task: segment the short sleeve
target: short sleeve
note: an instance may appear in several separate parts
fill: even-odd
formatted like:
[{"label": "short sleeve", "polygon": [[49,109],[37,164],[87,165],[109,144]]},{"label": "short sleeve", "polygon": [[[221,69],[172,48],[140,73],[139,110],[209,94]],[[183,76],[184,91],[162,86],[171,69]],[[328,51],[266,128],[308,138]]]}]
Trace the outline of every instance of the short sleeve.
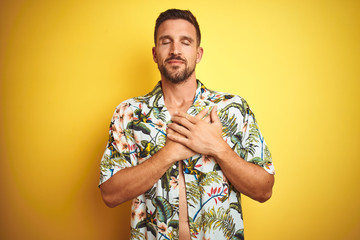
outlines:
[{"label": "short sleeve", "polygon": [[132,166],[131,155],[131,150],[135,149],[134,141],[131,130],[126,128],[128,124],[132,118],[132,111],[130,105],[127,103],[121,103],[115,110],[109,128],[109,139],[105,150],[100,163],[100,177],[99,186],[106,181],[116,173],[122,169]]},{"label": "short sleeve", "polygon": [[245,112],[246,112],[243,125],[242,132],[243,136],[242,141],[242,145],[244,148],[245,152],[244,156],[244,160],[251,162],[260,166],[266,170],[269,174],[275,174],[274,166],[273,166],[271,154],[267,145],[261,133],[258,125],[254,115],[250,108],[245,104],[246,107]]}]

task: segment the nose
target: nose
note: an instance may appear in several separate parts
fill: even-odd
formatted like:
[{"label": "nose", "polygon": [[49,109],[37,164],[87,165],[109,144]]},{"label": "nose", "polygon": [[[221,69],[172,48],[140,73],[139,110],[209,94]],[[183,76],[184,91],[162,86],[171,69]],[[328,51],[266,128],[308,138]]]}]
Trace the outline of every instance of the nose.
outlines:
[{"label": "nose", "polygon": [[175,42],[173,43],[172,43],[170,51],[171,55],[180,55],[181,53],[181,48],[179,44]]}]

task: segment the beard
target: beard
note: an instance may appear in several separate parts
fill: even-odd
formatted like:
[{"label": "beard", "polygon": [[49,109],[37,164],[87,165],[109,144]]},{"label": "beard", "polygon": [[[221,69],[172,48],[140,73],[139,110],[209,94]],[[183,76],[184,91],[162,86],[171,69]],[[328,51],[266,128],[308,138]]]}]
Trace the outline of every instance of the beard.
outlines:
[{"label": "beard", "polygon": [[185,67],[183,70],[179,70],[180,68],[179,66],[171,67],[170,69],[165,66],[165,64],[158,64],[158,68],[161,74],[168,80],[173,83],[178,84],[183,82],[186,80],[194,73],[196,64],[192,65],[194,67],[188,66],[187,61],[178,57],[172,57],[168,59],[165,62],[173,59],[180,60],[184,61]]}]

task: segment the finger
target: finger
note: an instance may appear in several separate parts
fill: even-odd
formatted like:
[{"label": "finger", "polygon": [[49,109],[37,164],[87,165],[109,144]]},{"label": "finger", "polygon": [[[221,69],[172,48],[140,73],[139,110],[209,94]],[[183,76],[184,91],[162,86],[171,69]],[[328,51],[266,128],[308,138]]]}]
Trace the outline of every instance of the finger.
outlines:
[{"label": "finger", "polygon": [[190,136],[190,131],[186,128],[176,123],[171,123],[167,126],[173,131],[171,133],[175,132],[182,135],[186,137]]},{"label": "finger", "polygon": [[220,120],[217,114],[217,106],[214,106],[213,109],[212,109],[210,114],[211,118],[211,122],[216,123],[220,122]]},{"label": "finger", "polygon": [[169,133],[168,133],[167,137],[171,140],[175,142],[177,142],[184,145],[185,146],[186,146],[188,139],[185,137],[179,134]]},{"label": "finger", "polygon": [[211,119],[210,114],[208,115],[203,119],[206,123],[210,123],[211,121]]},{"label": "finger", "polygon": [[178,117],[183,118],[187,120],[192,123],[195,123],[199,120],[196,118],[195,117],[183,112],[180,112],[176,111],[174,115],[174,117],[172,117],[172,119]]},{"label": "finger", "polygon": [[[173,117],[172,118],[172,122],[176,123],[188,129],[189,130],[191,130],[194,124],[195,123],[193,123],[188,119],[184,117],[180,116],[175,116]],[[198,120],[197,118],[196,120]]]},{"label": "finger", "polygon": [[206,109],[201,110],[195,117],[195,118],[199,119],[203,119],[206,114],[208,113],[208,109],[204,108]]},{"label": "finger", "polygon": [[176,132],[169,128],[167,130],[167,135],[169,135],[178,134]]}]

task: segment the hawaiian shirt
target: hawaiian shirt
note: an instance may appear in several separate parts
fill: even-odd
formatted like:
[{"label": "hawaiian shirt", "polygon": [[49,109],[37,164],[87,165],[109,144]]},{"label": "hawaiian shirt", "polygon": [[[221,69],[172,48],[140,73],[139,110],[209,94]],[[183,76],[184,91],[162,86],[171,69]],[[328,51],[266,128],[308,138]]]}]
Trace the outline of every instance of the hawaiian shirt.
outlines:
[{"label": "hawaiian shirt", "polygon": [[[190,158],[183,160],[183,169],[179,169],[178,162],[168,169],[160,179],[148,191],[132,200],[131,215],[131,239],[178,239],[179,215],[179,171],[183,171],[185,180],[187,204],[191,239],[243,239],[243,220],[240,199],[240,194],[227,179],[220,167],[212,157],[197,154]],[[150,158],[165,145],[167,124],[171,122],[171,116],[164,103],[164,99],[160,81],[151,92],[144,96],[134,98],[124,101],[117,107],[111,120],[108,144],[101,161],[100,185],[122,169],[138,165]],[[210,109],[217,104],[217,113],[223,126],[223,138],[238,155],[245,160],[261,166],[270,174],[274,174],[274,169],[270,152],[260,132],[255,118],[246,101],[238,96],[209,90],[199,81],[192,106],[186,112],[191,115],[195,115],[205,108]]]}]

